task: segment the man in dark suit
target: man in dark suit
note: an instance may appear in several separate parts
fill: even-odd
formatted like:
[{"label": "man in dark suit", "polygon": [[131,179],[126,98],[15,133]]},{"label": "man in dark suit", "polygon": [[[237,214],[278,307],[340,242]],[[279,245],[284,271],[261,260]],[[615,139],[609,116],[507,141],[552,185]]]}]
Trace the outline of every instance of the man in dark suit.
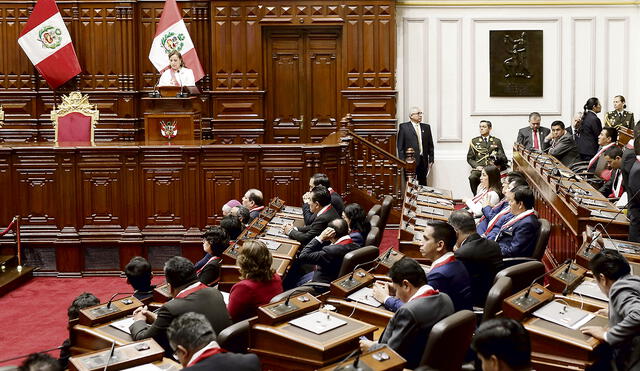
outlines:
[{"label": "man in dark suit", "polygon": [[362,351],[375,350],[387,345],[395,351],[407,361],[406,368],[413,369],[419,365],[432,327],[441,320],[455,312],[451,299],[444,293],[439,292],[426,283],[424,271],[416,261],[410,258],[404,258],[394,263],[389,272],[389,276],[396,293],[400,300],[406,303],[399,308],[387,325],[378,342],[374,342],[366,339],[360,340],[360,347]]},{"label": "man in dark suit", "polygon": [[533,208],[535,202],[535,198],[531,189],[527,187],[522,186],[513,190],[513,198],[509,201],[511,218],[505,223],[501,225],[495,240],[500,246],[503,257],[531,257],[534,251],[540,229],[540,224]]},{"label": "man in dark suit", "polygon": [[599,192],[603,194],[605,197],[612,198],[619,198],[625,190],[623,186],[623,178],[621,169],[622,161],[622,149],[616,146],[613,146],[605,151],[604,156],[607,166],[611,168],[611,178],[600,187]]},{"label": "man in dark suit", "polygon": [[580,159],[577,147],[571,134],[566,131],[564,123],[561,121],[554,121],[551,126],[551,132],[545,137],[544,141],[549,144],[546,151],[568,167]]},{"label": "man in dark suit", "polygon": [[163,305],[156,313],[147,310],[146,306],[136,309],[133,314],[134,322],[130,327],[130,332],[133,340],[139,340],[147,338],[153,338],[165,349],[166,357],[171,357],[173,352],[169,345],[166,332],[173,319],[184,313],[193,312],[203,314],[217,333],[232,324],[231,320],[221,293],[215,288],[208,287],[198,281],[193,263],[186,258],[177,256],[171,258],[165,263],[164,270],[166,280],[169,285],[173,299]]},{"label": "man in dark suit", "polygon": [[587,171],[594,174],[603,179],[608,180],[610,176],[604,156],[606,150],[616,145],[618,134],[617,128],[609,127],[604,127],[598,137],[598,151],[593,158],[589,160]]},{"label": "man in dark suit", "polygon": [[303,204],[302,206],[305,225],[311,225],[315,216],[311,211],[308,203],[311,196],[311,191],[315,186],[320,185],[324,186],[328,189],[331,196],[331,205],[340,216],[344,209],[344,203],[340,194],[331,188],[331,184],[329,179],[326,174],[320,173],[316,173],[309,179],[309,191],[303,195]]},{"label": "man in dark suit", "polygon": [[597,153],[598,147],[598,136],[602,130],[602,125],[600,120],[597,116],[597,113],[601,112],[601,106],[598,98],[591,97],[584,106],[584,112],[580,123],[575,130],[575,141],[582,161],[589,161]]},{"label": "man in dark suit", "polygon": [[609,321],[609,327],[588,326],[581,328],[582,332],[608,344],[613,348],[614,354],[613,361],[616,365],[611,365],[610,369],[625,370],[640,370],[640,277],[631,274],[630,266],[626,259],[618,252],[614,250],[606,250],[595,255],[589,263],[590,268],[600,289],[609,299],[608,315]]},{"label": "man in dark suit", "polygon": [[500,248],[496,242],[483,238],[476,232],[476,228],[473,216],[469,212],[462,210],[457,210],[450,215],[448,221],[455,230],[457,234],[457,249],[454,253],[455,258],[464,264],[469,274],[471,281],[471,288],[474,306],[483,307],[485,303],[487,295],[492,285],[496,274],[502,266],[502,256]]},{"label": "man in dark suit", "polygon": [[480,136],[472,138],[467,155],[467,161],[472,169],[468,178],[472,192],[475,196],[479,184],[482,169],[488,165],[493,164],[497,158],[506,158],[503,147],[499,138],[490,135],[492,128],[491,122],[487,120],[482,120],[479,125],[480,132]]},{"label": "man in dark suit", "polygon": [[533,149],[541,151],[545,150],[548,147],[549,143],[544,141],[544,138],[550,133],[550,129],[540,126],[541,118],[539,112],[532,112],[529,116],[529,126],[520,129],[518,133],[516,143],[522,145],[528,149]]},{"label": "man in dark suit", "polygon": [[629,225],[629,241],[640,242],[640,148],[636,142],[635,148],[636,160],[633,164],[629,172],[628,187],[627,191],[629,208],[628,214],[630,222]]},{"label": "man in dark suit", "polygon": [[410,121],[400,124],[397,136],[397,140],[398,158],[405,160],[407,148],[411,148],[415,151],[416,163],[416,174],[419,184],[426,185],[426,179],[429,168],[434,163],[434,147],[430,125],[425,123],[421,123],[422,119],[422,113],[419,107],[412,107],[410,113]]},{"label": "man in dark suit", "polygon": [[263,195],[261,191],[257,189],[249,189],[245,194],[242,199],[242,206],[246,207],[249,211],[250,215],[250,222],[259,216],[260,212],[264,209],[264,200]]},{"label": "man in dark suit", "polygon": [[331,198],[329,190],[325,187],[320,185],[314,187],[311,192],[312,193],[309,202],[310,211],[315,214],[313,222],[309,225],[297,228],[290,224],[283,226],[283,232],[292,239],[299,241],[305,247],[312,239],[320,234],[327,226],[329,222],[340,217],[331,205]]},{"label": "man in dark suit", "polygon": [[[329,283],[337,278],[345,255],[361,247],[354,243],[350,236],[347,222],[342,219],[334,219],[329,223],[327,228],[318,236],[314,238],[303,248],[298,257],[290,268],[288,273],[283,283],[283,288],[286,290],[299,286],[309,281],[325,283]],[[304,274],[301,270],[305,264],[316,266],[314,271]]]},{"label": "man in dark suit", "polygon": [[246,371],[257,371],[261,370],[259,359],[255,354],[235,354],[222,349],[216,341],[216,335],[207,319],[201,314],[190,312],[184,314],[173,320],[167,332],[170,345],[184,370],[195,371],[233,370]]}]

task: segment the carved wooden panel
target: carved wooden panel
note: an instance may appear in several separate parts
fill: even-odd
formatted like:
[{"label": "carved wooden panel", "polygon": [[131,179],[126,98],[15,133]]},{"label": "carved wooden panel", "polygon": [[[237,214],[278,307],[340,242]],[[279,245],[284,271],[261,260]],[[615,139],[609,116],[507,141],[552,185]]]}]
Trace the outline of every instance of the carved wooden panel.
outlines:
[{"label": "carved wooden panel", "polygon": [[28,225],[56,225],[59,221],[55,212],[59,209],[56,201],[58,198],[58,185],[56,181],[56,169],[52,168],[46,169],[41,168],[39,169],[19,168],[15,170],[17,182],[15,190],[16,192],[13,196],[18,205],[19,214],[23,216],[23,224]]},{"label": "carved wooden panel", "polygon": [[184,214],[184,198],[186,197],[183,179],[183,170],[179,168],[146,168],[142,170],[144,175],[143,194],[143,212],[146,223],[144,227],[152,227],[162,225],[182,225]]},{"label": "carved wooden panel", "polygon": [[203,202],[206,215],[206,225],[216,225],[222,217],[222,206],[228,201],[234,199],[241,201],[240,197],[246,189],[241,188],[242,184],[239,180],[242,179],[242,169],[204,169],[205,185]]},{"label": "carved wooden panel", "polygon": [[88,228],[102,226],[108,226],[121,227],[121,218],[122,196],[120,180],[120,169],[116,168],[103,168],[101,169],[80,169],[80,175],[81,187],[80,191],[81,199],[81,217],[83,221],[83,227]]}]

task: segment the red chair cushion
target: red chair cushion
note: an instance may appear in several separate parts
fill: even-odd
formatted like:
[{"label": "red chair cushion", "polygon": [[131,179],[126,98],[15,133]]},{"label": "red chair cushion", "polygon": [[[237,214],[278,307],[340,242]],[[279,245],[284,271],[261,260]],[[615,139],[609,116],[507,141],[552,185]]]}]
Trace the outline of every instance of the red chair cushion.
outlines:
[{"label": "red chair cushion", "polygon": [[91,117],[82,114],[77,112],[72,112],[64,116],[58,118],[58,142],[89,142],[92,140],[91,133]]}]

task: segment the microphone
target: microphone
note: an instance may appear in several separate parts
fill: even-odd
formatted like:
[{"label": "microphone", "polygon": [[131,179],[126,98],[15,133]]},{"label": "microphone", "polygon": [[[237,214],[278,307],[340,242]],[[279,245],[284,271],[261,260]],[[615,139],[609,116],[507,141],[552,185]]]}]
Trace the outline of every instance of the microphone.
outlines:
[{"label": "microphone", "polygon": [[[539,276],[534,279],[526,290],[524,295],[516,299],[516,303],[524,307],[528,307],[536,302],[531,302],[534,300],[538,300],[536,299],[528,297],[530,296],[530,292],[534,285],[537,281],[552,273],[554,271],[548,271]],[[567,259],[563,264],[567,264],[567,263],[571,262],[571,259]]]},{"label": "microphone", "polygon": [[159,96],[159,93],[157,89],[159,82],[158,80],[154,86],[153,91],[149,93],[149,97],[156,98]]},{"label": "microphone", "polygon": [[593,249],[593,244],[602,234],[596,230],[594,230],[594,231],[592,234],[590,243],[587,246],[584,251],[584,253],[585,257],[589,257],[591,255],[589,252],[592,247]]},{"label": "microphone", "polygon": [[[607,237],[611,242],[612,238],[611,237],[606,230],[606,229],[623,211],[623,210],[628,208],[634,198],[640,194],[640,190],[636,191],[634,195],[629,198],[627,203],[624,207],[619,209],[619,210],[603,227],[601,223],[596,224],[594,228],[597,232],[597,228],[599,224],[600,225],[602,230],[607,236]],[[614,243],[613,246],[617,248],[617,247]]]},{"label": "microphone", "polygon": [[299,289],[291,292],[287,297],[284,303],[280,304],[288,308],[293,308],[293,306],[290,306],[289,303],[290,300],[293,295],[297,293],[308,293],[308,292],[304,290]]},{"label": "microphone", "polygon": [[405,222],[405,228],[406,230],[409,226],[410,222],[414,220],[417,215],[417,213],[414,213],[414,215],[408,218]]},{"label": "microphone", "polygon": [[115,349],[115,339],[112,343],[112,345],[104,367],[103,371],[107,371],[108,365],[109,367],[110,362],[114,355]]},{"label": "microphone", "polygon": [[112,295],[108,302],[106,306],[107,309],[110,309],[111,305],[112,302],[115,297],[119,295],[134,295],[139,293],[140,294],[149,294],[153,293],[153,290],[149,291],[143,291],[135,290],[134,292],[124,293],[116,293]]},{"label": "microphone", "polygon": [[372,370],[370,367],[363,363],[361,366],[359,363],[359,359],[362,353],[359,348],[349,354],[346,358],[339,362],[340,364],[355,356],[354,362],[353,363],[340,366],[340,365],[333,369],[333,371],[367,371]]}]

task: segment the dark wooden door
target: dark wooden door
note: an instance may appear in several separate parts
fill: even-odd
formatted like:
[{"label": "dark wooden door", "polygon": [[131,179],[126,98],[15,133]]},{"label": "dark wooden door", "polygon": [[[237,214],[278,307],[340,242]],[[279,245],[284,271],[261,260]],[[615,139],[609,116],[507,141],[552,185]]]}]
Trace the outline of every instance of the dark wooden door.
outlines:
[{"label": "dark wooden door", "polygon": [[265,56],[266,74],[266,138],[273,143],[304,143],[321,141],[325,136],[335,130],[337,115],[339,111],[338,70],[340,63],[340,31],[336,29],[292,29],[279,28],[268,30],[265,34],[267,47]]}]

